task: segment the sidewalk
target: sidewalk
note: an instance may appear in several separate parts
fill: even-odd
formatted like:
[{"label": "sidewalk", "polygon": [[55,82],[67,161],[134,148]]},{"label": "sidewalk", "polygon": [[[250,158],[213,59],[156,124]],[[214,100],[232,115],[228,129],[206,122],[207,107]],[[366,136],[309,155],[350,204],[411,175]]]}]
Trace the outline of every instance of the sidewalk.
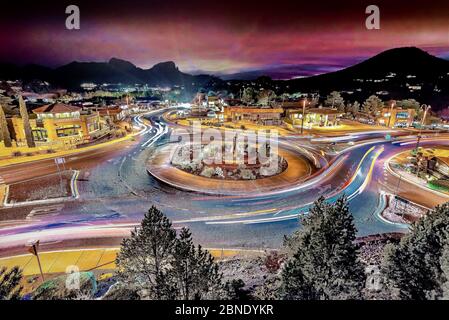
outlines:
[{"label": "sidewalk", "polygon": [[50,159],[58,157],[62,157],[75,154],[81,153],[87,151],[102,148],[114,144],[128,140],[132,139],[137,133],[135,134],[131,134],[121,138],[116,139],[95,145],[77,149],[58,151],[54,153],[46,154],[35,155],[27,157],[28,156],[22,156],[17,158],[0,160],[0,167],[16,164],[18,164],[35,161],[42,160]]},{"label": "sidewalk", "polygon": [[[62,273],[66,272],[67,267],[72,266],[78,267],[80,271],[89,271],[94,269],[99,270],[112,270],[116,268],[115,261],[119,248],[94,248],[92,249],[80,249],[43,252],[39,254],[42,267],[44,274]],[[22,268],[24,276],[39,275],[39,269],[36,257],[30,254],[25,254],[11,257],[0,258],[0,267],[11,268],[15,266]],[[260,255],[263,251],[253,250],[225,249],[217,249],[213,248],[208,251],[217,259],[233,257],[250,254],[255,255]]]}]

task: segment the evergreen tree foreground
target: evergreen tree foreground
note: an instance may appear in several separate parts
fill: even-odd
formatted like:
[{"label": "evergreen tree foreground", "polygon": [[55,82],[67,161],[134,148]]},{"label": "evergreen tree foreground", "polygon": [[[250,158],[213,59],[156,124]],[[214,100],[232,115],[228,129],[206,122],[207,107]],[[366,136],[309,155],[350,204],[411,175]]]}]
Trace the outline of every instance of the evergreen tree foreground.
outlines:
[{"label": "evergreen tree foreground", "polygon": [[357,247],[354,241],[356,237],[356,229],[348,206],[347,199],[343,196],[333,205],[326,203],[324,198],[320,197],[314,204],[308,215],[301,219],[302,227],[293,236],[286,238],[285,245],[293,252],[293,256],[288,260],[282,272],[282,298],[290,300],[332,300],[361,299],[365,281],[365,275],[363,265],[358,259]]},{"label": "evergreen tree foreground", "polygon": [[131,233],[131,237],[123,240],[116,262],[117,263],[119,279],[128,287],[134,287],[142,292],[148,299],[163,300],[181,299],[185,300],[202,299],[219,299],[225,294],[225,286],[222,282],[222,276],[211,254],[200,246],[194,246],[191,234],[188,229],[182,228],[178,237],[169,219],[159,210],[153,206],[145,215],[140,228],[136,229]]}]

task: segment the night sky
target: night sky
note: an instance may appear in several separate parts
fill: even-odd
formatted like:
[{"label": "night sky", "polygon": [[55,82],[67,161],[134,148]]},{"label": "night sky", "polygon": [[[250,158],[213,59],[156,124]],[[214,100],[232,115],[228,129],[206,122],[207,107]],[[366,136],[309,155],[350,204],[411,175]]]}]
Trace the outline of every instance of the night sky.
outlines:
[{"label": "night sky", "polygon": [[[0,62],[35,63],[51,66],[57,66],[73,61],[108,61],[112,56],[128,60],[140,67],[147,68],[158,62],[172,60],[185,72],[229,73],[268,68],[290,68],[297,71],[298,75],[307,75],[331,71],[348,66],[389,48],[404,46],[416,46],[441,57],[449,57],[449,1],[405,1],[401,0],[387,1],[333,1],[328,3],[320,1],[295,1],[273,0],[269,2],[235,0],[213,1],[171,1],[134,1],[130,0],[116,1],[81,1],[77,0],[48,2],[36,0],[32,1],[18,1],[1,8],[0,31]],[[71,31],[65,29],[65,7],[69,4],[78,4],[81,12],[81,30]],[[365,7],[370,4],[379,5],[381,13],[381,30],[368,31],[365,27]]]}]

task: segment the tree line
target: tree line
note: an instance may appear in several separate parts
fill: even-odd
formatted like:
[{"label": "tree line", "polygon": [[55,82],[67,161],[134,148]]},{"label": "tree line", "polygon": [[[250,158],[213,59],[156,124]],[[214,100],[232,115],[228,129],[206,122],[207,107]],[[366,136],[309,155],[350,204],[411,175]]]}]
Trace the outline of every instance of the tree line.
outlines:
[{"label": "tree line", "polygon": [[[376,95],[369,96],[366,100],[361,103],[358,101],[345,101],[340,92],[336,91],[332,91],[322,102],[325,107],[335,108],[341,112],[344,113],[355,115],[359,113],[364,113],[371,116],[376,116],[381,112],[384,107],[391,107],[391,102],[384,101]],[[301,93],[290,94],[284,93],[278,96],[272,89],[262,89],[258,90],[252,87],[245,87],[240,92],[240,98],[243,104],[248,105],[257,105],[264,106],[275,105],[276,103],[304,98]],[[395,106],[407,109],[414,109],[416,112],[416,117],[420,119],[422,111],[420,103],[414,99],[405,99],[396,101]],[[320,98],[316,95],[312,95],[312,99],[308,99],[308,106],[311,107],[318,106]]]}]

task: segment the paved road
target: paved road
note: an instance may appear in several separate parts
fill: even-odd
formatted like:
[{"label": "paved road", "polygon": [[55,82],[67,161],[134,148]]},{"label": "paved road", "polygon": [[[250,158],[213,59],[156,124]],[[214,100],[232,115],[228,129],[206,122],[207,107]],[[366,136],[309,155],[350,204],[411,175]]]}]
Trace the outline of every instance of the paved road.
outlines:
[{"label": "paved road", "polygon": [[[307,212],[312,202],[322,194],[332,202],[344,192],[350,199],[350,205],[360,235],[407,230],[402,226],[385,223],[376,216],[380,203],[379,191],[389,189],[395,182],[385,175],[383,164],[391,155],[411,147],[385,140],[382,132],[358,133],[339,141],[335,138],[309,139],[293,136],[282,138],[289,144],[315,149],[319,148],[327,151],[333,158],[328,168],[312,181],[280,194],[271,195],[218,197],[180,191],[161,184],[146,173],[145,164],[148,158],[159,146],[167,142],[171,130],[162,117],[162,112],[154,112],[145,117],[147,126],[137,140],[72,156],[67,160],[67,166],[81,171],[79,184],[80,199],[65,203],[43,215],[28,220],[24,219],[35,206],[6,209],[0,209],[0,255],[20,252],[29,239],[40,239],[43,247],[53,248],[87,246],[95,244],[116,244],[136,226],[151,205],[159,207],[173,221],[176,228],[187,226],[192,230],[196,240],[209,247],[271,248],[281,245],[284,234],[289,234],[298,228],[298,214]],[[32,176],[54,172],[52,160],[0,169],[0,175],[9,183]],[[422,139],[422,145],[448,144],[448,140],[436,140],[433,136],[430,140]],[[416,192],[414,188],[403,184],[400,192]],[[411,133],[401,133],[401,141],[413,141],[413,137],[406,137]],[[429,197],[429,203],[440,203],[441,199]],[[143,119],[135,119],[137,125]]]}]

